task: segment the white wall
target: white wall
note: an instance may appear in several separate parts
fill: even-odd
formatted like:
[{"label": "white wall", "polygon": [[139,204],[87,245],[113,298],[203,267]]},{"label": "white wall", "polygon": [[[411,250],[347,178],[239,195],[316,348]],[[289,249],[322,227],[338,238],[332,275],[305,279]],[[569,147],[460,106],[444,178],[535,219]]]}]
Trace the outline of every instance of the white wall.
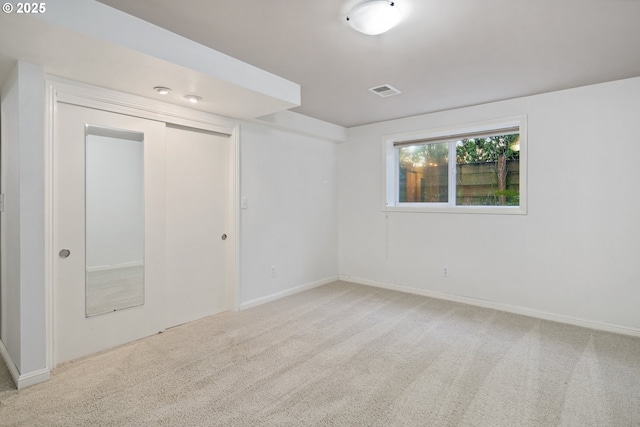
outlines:
[{"label": "white wall", "polygon": [[[247,197],[248,209],[241,209],[240,299],[241,305],[319,281],[337,277],[338,270],[337,201],[336,167],[337,145],[322,139],[251,123],[241,125],[240,143],[241,175],[240,180],[241,196]],[[277,276],[272,278],[270,268],[274,264],[277,268]]]},{"label": "white wall", "polygon": [[0,338],[4,344],[12,360],[17,364],[20,360],[20,242],[20,204],[14,201],[19,200],[20,188],[19,163],[20,163],[19,142],[20,135],[19,118],[20,107],[18,79],[18,69],[16,66],[2,89],[0,110],[1,116],[0,122],[2,151],[1,155],[2,161],[2,188],[1,192],[5,195],[5,210],[0,216],[2,227],[0,234],[2,238],[1,259],[2,270],[0,320]]},{"label": "white wall", "polygon": [[[637,187],[640,182],[640,78],[631,79],[358,127],[349,130],[347,143],[339,146],[339,190],[340,274],[358,281],[402,286],[420,292],[442,293],[579,319],[629,328],[635,333],[640,332],[640,262],[640,199]],[[520,114],[528,115],[528,216],[421,213],[384,213],[381,208],[381,135],[470,123]],[[450,277],[442,277],[443,266],[448,267]]]},{"label": "white wall", "polygon": [[8,365],[13,374],[18,373],[20,378],[27,382],[31,376],[46,370],[44,251],[44,74],[43,67],[19,62],[2,89],[2,124],[3,165],[2,170],[6,209],[2,216],[3,238],[2,326],[2,341],[6,350],[4,356],[10,358]]}]

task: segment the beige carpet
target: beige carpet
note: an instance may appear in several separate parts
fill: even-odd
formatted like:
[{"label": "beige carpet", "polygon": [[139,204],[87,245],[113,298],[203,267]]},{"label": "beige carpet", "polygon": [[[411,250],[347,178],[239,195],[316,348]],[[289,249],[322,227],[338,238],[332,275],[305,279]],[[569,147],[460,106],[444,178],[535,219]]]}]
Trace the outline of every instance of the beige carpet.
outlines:
[{"label": "beige carpet", "polygon": [[104,425],[147,426],[289,426],[322,425],[351,426],[640,426],[640,340],[449,302],[341,282],[337,282],[239,313],[227,313],[204,319],[104,353],[71,362],[55,370],[50,381],[18,392],[7,387],[6,370],[0,370],[0,426],[100,426]]}]

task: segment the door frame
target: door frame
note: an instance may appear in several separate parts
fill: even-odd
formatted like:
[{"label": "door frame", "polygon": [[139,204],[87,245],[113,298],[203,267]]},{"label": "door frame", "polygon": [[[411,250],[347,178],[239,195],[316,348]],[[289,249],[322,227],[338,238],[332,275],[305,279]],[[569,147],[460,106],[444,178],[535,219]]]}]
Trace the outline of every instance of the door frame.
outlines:
[{"label": "door frame", "polygon": [[227,310],[239,311],[239,223],[239,181],[240,163],[239,141],[240,127],[238,122],[212,114],[137,96],[97,87],[55,77],[47,76],[45,83],[46,110],[45,117],[45,160],[44,164],[45,182],[45,272],[47,364],[49,369],[53,369],[57,362],[54,355],[55,336],[54,331],[54,262],[55,258],[53,217],[54,213],[53,166],[54,128],[57,117],[57,103],[64,103],[116,113],[229,135],[228,209],[227,270]]}]

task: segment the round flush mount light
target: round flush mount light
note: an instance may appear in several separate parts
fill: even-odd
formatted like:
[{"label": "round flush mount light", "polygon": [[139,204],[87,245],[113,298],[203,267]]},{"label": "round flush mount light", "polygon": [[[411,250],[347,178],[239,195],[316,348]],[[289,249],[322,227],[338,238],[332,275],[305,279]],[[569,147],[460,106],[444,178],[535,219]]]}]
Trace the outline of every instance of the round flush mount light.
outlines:
[{"label": "round flush mount light", "polygon": [[203,98],[200,97],[195,95],[186,95],[184,98],[191,103],[195,104],[201,101],[202,101]]},{"label": "round flush mount light", "polygon": [[171,89],[166,87],[156,86],[158,87],[154,87],[154,90],[158,93],[162,95],[166,95],[171,92]]},{"label": "round flush mount light", "polygon": [[355,6],[349,13],[347,17],[347,21],[352,28],[367,35],[376,35],[381,34],[395,27],[401,21],[401,14],[395,2],[386,0],[369,0]]}]

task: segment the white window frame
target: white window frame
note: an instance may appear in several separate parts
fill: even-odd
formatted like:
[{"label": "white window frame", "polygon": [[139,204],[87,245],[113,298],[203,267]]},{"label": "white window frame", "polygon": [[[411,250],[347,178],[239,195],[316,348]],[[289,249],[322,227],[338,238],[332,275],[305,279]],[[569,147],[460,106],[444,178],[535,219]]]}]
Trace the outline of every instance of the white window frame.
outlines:
[{"label": "white window frame", "polygon": [[[421,131],[388,135],[382,137],[382,210],[389,212],[427,212],[450,213],[501,214],[507,214],[526,215],[527,211],[527,118],[525,114],[517,116]],[[457,135],[475,132],[492,131],[510,127],[518,127],[520,136],[519,175],[519,206],[462,206],[456,205],[456,186],[455,165],[456,153],[455,144],[449,144],[449,158],[454,160],[450,162],[449,177],[449,192],[448,203],[413,203],[399,202],[399,149],[393,143],[413,141]]]}]

